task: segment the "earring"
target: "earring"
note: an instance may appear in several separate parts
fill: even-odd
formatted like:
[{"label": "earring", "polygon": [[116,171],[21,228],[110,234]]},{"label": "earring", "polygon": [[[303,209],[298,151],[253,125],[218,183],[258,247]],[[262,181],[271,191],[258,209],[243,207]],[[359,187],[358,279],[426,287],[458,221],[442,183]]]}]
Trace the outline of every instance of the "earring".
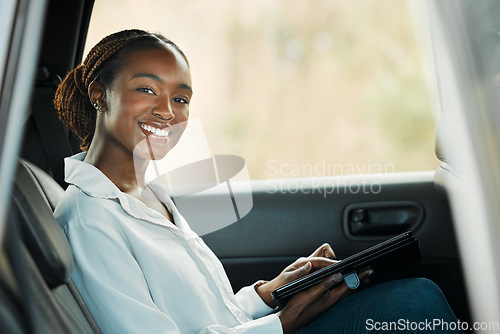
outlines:
[{"label": "earring", "polygon": [[96,102],[95,101],[93,105],[96,110],[101,114],[102,114],[103,110],[102,110],[100,105]]}]

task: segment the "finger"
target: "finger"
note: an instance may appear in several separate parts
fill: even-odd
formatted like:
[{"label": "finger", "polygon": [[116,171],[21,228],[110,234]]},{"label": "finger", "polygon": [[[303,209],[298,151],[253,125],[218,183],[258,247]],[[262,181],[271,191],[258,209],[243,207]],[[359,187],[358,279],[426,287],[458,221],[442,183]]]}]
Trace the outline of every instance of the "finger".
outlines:
[{"label": "finger", "polygon": [[[357,289],[352,289],[347,286],[344,281],[343,284],[339,284],[331,289],[325,292],[323,296],[317,300],[317,303],[323,307],[327,306],[330,307],[334,305],[342,299],[355,292]],[[359,279],[364,282],[367,278],[367,273],[363,273]]]},{"label": "finger", "polygon": [[340,261],[336,260],[329,259],[322,257],[311,257],[313,258],[308,258],[308,261],[311,262],[311,263],[313,267],[313,271],[338,263]]},{"label": "finger", "polygon": [[323,294],[313,301],[311,303],[309,308],[317,310],[322,312],[328,309],[334,305],[343,298],[350,294],[354,291],[347,287],[348,286],[344,283],[338,284],[330,289],[326,290]]},{"label": "finger", "polygon": [[337,257],[336,256],[332,248],[328,243],[325,243],[322,245],[311,254],[310,257],[323,257],[331,259],[335,259]]},{"label": "finger", "polygon": [[[336,294],[339,300],[356,291],[357,289],[358,288],[354,289],[349,288],[345,282],[343,282],[345,283],[338,286],[340,287],[329,290],[328,292],[332,292],[337,289]],[[358,273],[357,274],[359,279],[361,283],[365,284],[369,282],[369,277],[375,272],[371,269],[369,269]]]},{"label": "finger", "polygon": [[295,311],[294,314],[299,314],[295,316],[295,321],[301,326],[305,325],[325,312],[346,294],[350,292],[345,284],[339,284],[343,282],[342,274],[338,273],[327,278],[317,285],[297,295],[291,299],[285,308],[292,306],[292,309],[299,309],[299,312]]},{"label": "finger", "polygon": [[317,299],[321,297],[324,293],[334,288],[339,285],[343,282],[343,277],[341,273],[337,273],[335,274],[330,276],[326,278],[320,283],[310,288],[310,293],[313,298],[313,299]]},{"label": "finger", "polygon": [[339,273],[326,278],[322,282],[315,285],[302,292],[299,293],[291,299],[299,305],[305,306],[308,305],[313,304],[325,294],[325,292],[331,289],[336,285],[339,285],[343,280],[343,276]]},{"label": "finger", "polygon": [[329,244],[324,244],[323,247],[323,252],[322,256],[329,259],[335,259],[336,257],[335,253],[332,248]]},{"label": "finger", "polygon": [[358,273],[359,280],[362,282],[369,281],[369,277],[373,275],[374,274],[374,270],[372,269],[368,269]]},{"label": "finger", "polygon": [[298,276],[299,274],[299,277],[303,276],[311,271],[312,265],[310,261],[307,261],[303,266],[294,271],[295,274],[296,272]]},{"label": "finger", "polygon": [[306,262],[309,262],[310,258],[306,257],[301,257],[297,259],[292,265],[293,266],[297,267],[297,268],[302,266],[308,263]]},{"label": "finger", "polygon": [[311,261],[308,261],[304,264],[302,264],[296,268],[292,270],[287,271],[287,282],[289,282],[304,276],[310,273],[313,266],[312,267]]},{"label": "finger", "polygon": [[[342,299],[348,296],[356,291],[356,289],[351,289],[343,282],[342,284],[338,284],[327,290],[321,295],[310,303],[310,309],[321,313],[325,311],[337,303]],[[374,272],[371,268],[362,272],[358,273],[361,282],[366,283],[369,278]]]},{"label": "finger", "polygon": [[324,243],[323,245],[322,245],[315,250],[309,257],[315,257],[322,256],[323,249],[325,245]]},{"label": "finger", "polygon": [[342,299],[351,294],[356,290],[351,289],[344,283],[345,284],[340,284],[336,287],[326,292],[325,295],[327,300],[327,304],[331,306],[335,304]]},{"label": "finger", "polygon": [[[356,291],[356,289],[351,289],[345,284],[340,284],[325,292],[325,295],[323,299],[328,299],[328,304],[335,303],[341,299],[352,293]],[[364,284],[368,283],[370,277],[375,272],[371,269],[368,269],[358,273],[359,280]],[[322,302],[321,299],[317,301]]]}]

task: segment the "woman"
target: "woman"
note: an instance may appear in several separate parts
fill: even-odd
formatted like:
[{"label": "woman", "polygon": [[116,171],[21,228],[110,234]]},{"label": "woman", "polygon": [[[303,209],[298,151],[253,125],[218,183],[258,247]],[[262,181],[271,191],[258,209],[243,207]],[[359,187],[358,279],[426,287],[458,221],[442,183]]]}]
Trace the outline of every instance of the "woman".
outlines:
[{"label": "woman", "polygon": [[[58,88],[54,102],[61,120],[82,139],[83,152],[66,160],[66,180],[70,185],[56,210],[56,216],[63,226],[73,249],[75,260],[73,279],[103,332],[114,333],[293,333],[330,309],[329,313],[300,330],[309,333],[328,332],[336,328],[361,333],[368,316],[376,321],[393,320],[399,314],[408,318],[410,310],[416,320],[432,316],[453,321],[454,317],[438,288],[427,280],[409,280],[373,287],[343,299],[335,308],[330,307],[350,293],[341,276],[335,275],[291,299],[284,309],[276,312],[270,291],[301,276],[335,262],[333,250],[326,244],[317,249],[310,257],[297,260],[270,282],[259,282],[234,294],[221,264],[212,252],[190,228],[162,187],[145,186],[144,176],[149,160],[162,158],[178,141],[186,126],[189,114],[189,104],[193,93],[189,66],[186,56],[174,43],[160,35],[137,30],[127,30],[110,35],[99,42],[90,52],[83,63],[70,72]],[[384,312],[373,312],[370,300],[382,306]],[[360,281],[366,281],[371,271],[359,273]],[[408,302],[409,296],[414,297],[416,292],[420,299],[416,302]],[[355,310],[365,310],[357,316]]]}]

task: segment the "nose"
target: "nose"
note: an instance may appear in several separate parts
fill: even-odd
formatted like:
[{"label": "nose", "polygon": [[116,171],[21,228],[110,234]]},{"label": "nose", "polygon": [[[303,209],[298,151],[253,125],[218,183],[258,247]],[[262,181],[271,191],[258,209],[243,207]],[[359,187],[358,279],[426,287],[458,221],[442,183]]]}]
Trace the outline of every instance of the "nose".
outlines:
[{"label": "nose", "polygon": [[175,116],[170,99],[165,99],[167,100],[162,102],[153,109],[153,114],[157,117],[163,120],[172,120],[176,117]]}]

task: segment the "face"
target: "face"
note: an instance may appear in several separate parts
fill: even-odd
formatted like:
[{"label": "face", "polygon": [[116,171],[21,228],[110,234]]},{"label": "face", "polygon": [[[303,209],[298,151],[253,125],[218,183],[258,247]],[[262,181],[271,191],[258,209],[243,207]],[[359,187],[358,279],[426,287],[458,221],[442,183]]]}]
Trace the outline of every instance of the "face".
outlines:
[{"label": "face", "polygon": [[151,50],[133,51],[127,55],[125,65],[115,79],[114,86],[106,90],[105,107],[106,112],[100,114],[98,122],[104,133],[105,144],[127,153],[134,154],[146,159],[161,159],[173,148],[180,138],[187,125],[189,113],[189,105],[192,95],[190,71],[186,62],[180,54],[169,46],[160,46]]}]

